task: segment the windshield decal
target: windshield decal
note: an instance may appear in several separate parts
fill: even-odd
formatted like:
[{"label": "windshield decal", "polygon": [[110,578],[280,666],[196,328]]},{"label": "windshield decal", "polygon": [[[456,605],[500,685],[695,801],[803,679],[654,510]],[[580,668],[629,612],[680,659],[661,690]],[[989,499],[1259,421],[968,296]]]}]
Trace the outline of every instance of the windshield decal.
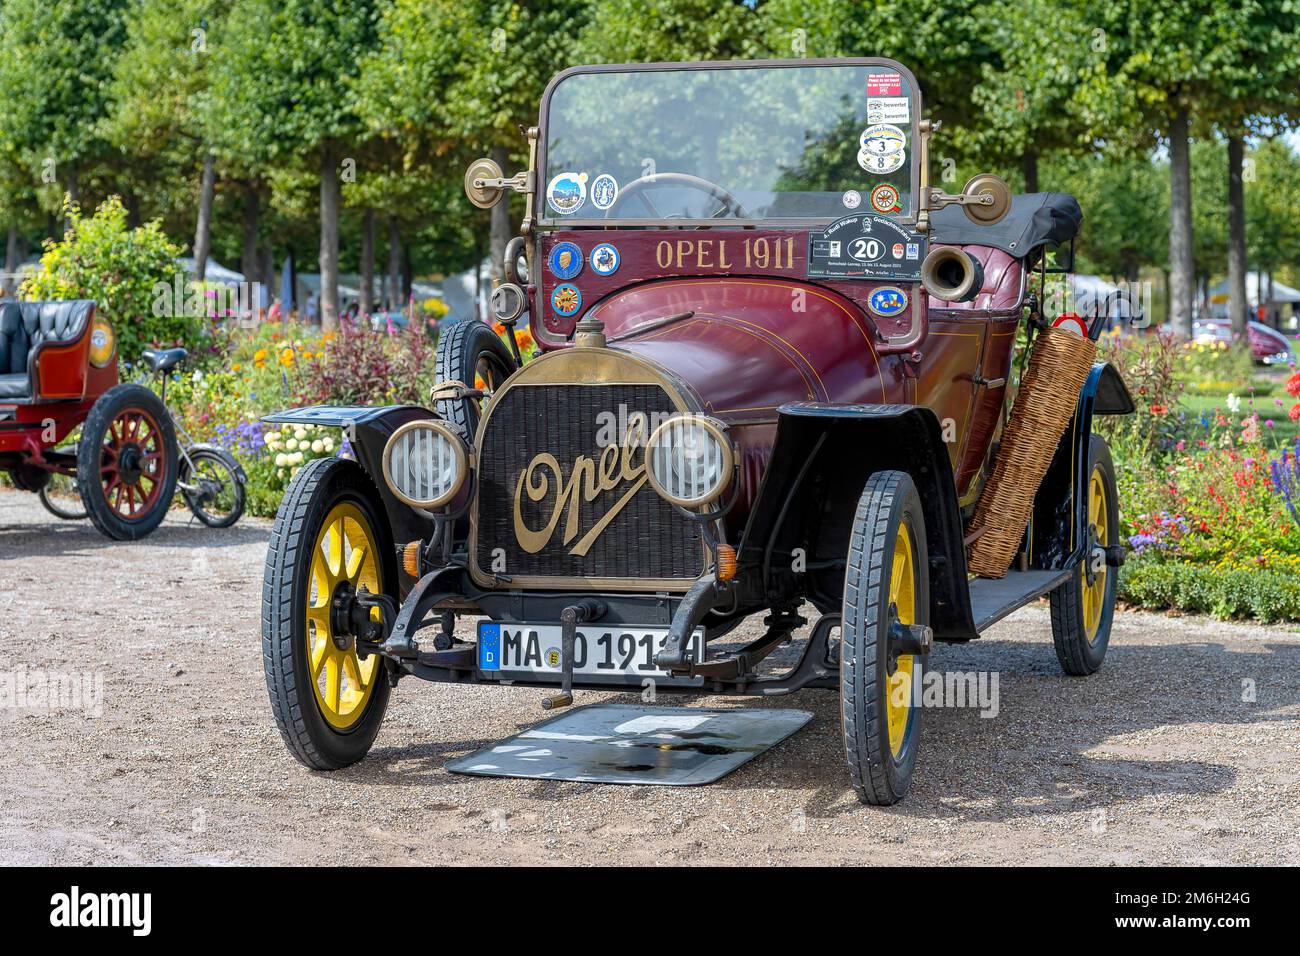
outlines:
[{"label": "windshield decal", "polygon": [[606,172],[596,177],[591,188],[591,200],[594,207],[602,211],[610,209],[617,202],[619,191],[619,185],[615,177]]},{"label": "windshield decal", "polygon": [[588,178],[586,174],[565,171],[558,174],[550,180],[547,190],[547,203],[554,211],[562,215],[571,215],[577,212],[585,203],[587,195],[586,183]]}]

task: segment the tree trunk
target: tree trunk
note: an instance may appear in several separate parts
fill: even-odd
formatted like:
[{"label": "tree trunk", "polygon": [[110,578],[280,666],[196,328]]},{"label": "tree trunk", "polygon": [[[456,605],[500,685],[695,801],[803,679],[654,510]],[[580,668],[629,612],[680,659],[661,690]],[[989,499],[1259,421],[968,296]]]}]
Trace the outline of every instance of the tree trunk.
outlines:
[{"label": "tree trunk", "polygon": [[1246,232],[1243,181],[1244,138],[1240,132],[1235,132],[1228,137],[1228,268],[1229,306],[1231,325],[1234,336],[1242,346],[1247,345],[1246,326],[1248,308],[1246,286]]},{"label": "tree trunk", "polygon": [[205,155],[201,178],[198,212],[193,252],[196,281],[201,282],[205,281],[209,247],[211,219],[215,187],[215,158],[213,153],[209,152]]},{"label": "tree trunk", "polygon": [[17,289],[16,273],[18,269],[20,259],[19,252],[19,237],[17,228],[11,225],[8,230],[6,249],[5,266],[4,270],[5,274],[0,282],[0,296],[11,296],[15,294]]},{"label": "tree trunk", "polygon": [[402,253],[402,266],[403,308],[409,306],[413,293],[413,267],[409,247],[404,247]]},{"label": "tree trunk", "polygon": [[1170,281],[1169,320],[1176,335],[1182,338],[1191,338],[1195,282],[1189,142],[1189,116],[1187,106],[1179,104],[1170,124],[1170,149],[1171,205],[1169,251]]},{"label": "tree trunk", "polygon": [[360,298],[359,315],[366,316],[373,310],[375,257],[374,241],[375,235],[374,209],[366,208],[363,214],[362,225],[362,243],[360,267]]},{"label": "tree trunk", "polygon": [[1038,154],[1035,148],[1031,147],[1027,148],[1022,158],[1022,166],[1025,183],[1025,193],[1037,193],[1039,189],[1038,164]]},{"label": "tree trunk", "polygon": [[401,272],[402,256],[400,235],[396,218],[388,217],[389,256],[387,286],[388,284],[388,296],[387,309],[400,309],[401,289]]},{"label": "tree trunk", "polygon": [[322,151],[320,174],[320,250],[319,259],[321,288],[320,293],[320,318],[322,330],[329,331],[337,329],[338,319],[339,182],[334,144],[327,144]]},{"label": "tree trunk", "polygon": [[[508,198],[511,191],[507,190],[499,203],[490,210],[489,238],[491,262],[492,288],[504,282],[504,268],[505,250],[512,232]],[[502,147],[494,147],[491,152],[491,158],[504,169],[509,161],[508,149]]]},{"label": "tree trunk", "polygon": [[[268,308],[271,300],[279,293],[279,287],[276,278],[274,260],[274,251],[270,242],[262,246],[259,250],[258,276],[266,291]],[[287,302],[282,305],[282,310],[287,310]]]},{"label": "tree trunk", "polygon": [[241,270],[244,274],[246,282],[259,281],[258,276],[261,260],[258,247],[258,237],[260,225],[260,194],[253,188],[246,193],[243,213],[242,236]]}]

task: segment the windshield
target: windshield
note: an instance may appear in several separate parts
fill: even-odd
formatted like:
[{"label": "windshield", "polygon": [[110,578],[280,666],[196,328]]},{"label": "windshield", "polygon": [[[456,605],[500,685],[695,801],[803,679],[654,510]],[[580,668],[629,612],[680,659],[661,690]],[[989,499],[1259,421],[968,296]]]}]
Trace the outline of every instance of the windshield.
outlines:
[{"label": "windshield", "polygon": [[901,218],[913,217],[914,125],[920,105],[907,73],[886,63],[848,64],[638,70],[634,67],[575,73],[556,83],[544,108],[541,218],[552,223],[679,219],[703,220],[837,219],[858,209]]}]

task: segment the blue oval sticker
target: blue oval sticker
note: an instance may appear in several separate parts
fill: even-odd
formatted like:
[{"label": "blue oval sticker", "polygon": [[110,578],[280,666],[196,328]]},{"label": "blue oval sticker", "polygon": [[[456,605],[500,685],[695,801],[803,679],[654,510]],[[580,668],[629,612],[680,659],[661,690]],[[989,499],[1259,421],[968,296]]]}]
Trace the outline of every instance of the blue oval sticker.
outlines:
[{"label": "blue oval sticker", "polygon": [[883,286],[872,291],[868,299],[868,307],[871,312],[882,317],[894,317],[899,315],[907,309],[908,303],[907,293],[901,288],[890,286]]}]

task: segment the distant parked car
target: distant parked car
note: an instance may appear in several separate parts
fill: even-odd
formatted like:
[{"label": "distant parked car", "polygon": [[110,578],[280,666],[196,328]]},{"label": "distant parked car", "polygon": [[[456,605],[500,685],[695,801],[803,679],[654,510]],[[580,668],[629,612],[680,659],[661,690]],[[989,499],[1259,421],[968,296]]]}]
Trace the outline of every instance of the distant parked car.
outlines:
[{"label": "distant parked car", "polygon": [[[1287,336],[1260,322],[1250,321],[1248,325],[1248,334],[1254,361],[1265,365],[1288,364],[1295,360],[1291,343]],[[1230,322],[1225,319],[1198,319],[1193,324],[1193,339],[1198,342],[1232,342],[1232,333]]]}]

